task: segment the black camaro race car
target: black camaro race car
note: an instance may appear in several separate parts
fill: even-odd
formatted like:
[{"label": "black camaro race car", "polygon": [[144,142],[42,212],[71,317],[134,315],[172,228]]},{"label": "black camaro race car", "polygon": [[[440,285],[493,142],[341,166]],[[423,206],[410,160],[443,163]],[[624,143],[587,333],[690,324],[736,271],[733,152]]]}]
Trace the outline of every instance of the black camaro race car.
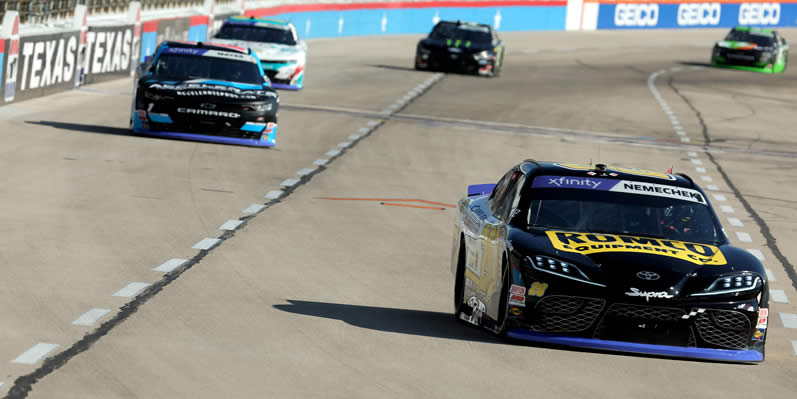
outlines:
[{"label": "black camaro race car", "polygon": [[455,277],[454,304],[457,318],[513,339],[597,349],[736,362],[763,362],[768,316],[768,283],[763,265],[748,251],[731,246],[703,191],[687,175],[651,172],[601,165],[589,166],[527,160],[508,171],[497,184],[472,185],[458,205],[451,266]]},{"label": "black camaro race car", "polygon": [[156,49],[154,54],[139,70],[135,80],[134,95],[130,121],[133,132],[137,134],[230,144],[270,147],[276,145],[278,95],[271,85],[255,53],[248,49],[220,44],[188,42],[165,42]]},{"label": "black camaro race car", "polygon": [[484,76],[498,76],[503,66],[504,45],[490,25],[453,21],[440,21],[435,26],[429,36],[419,42],[416,49],[415,68],[419,70],[439,70],[468,73],[474,73]]},{"label": "black camaro race car", "polygon": [[730,31],[724,40],[716,42],[712,50],[711,59],[712,66],[776,74],[785,72],[787,67],[789,47],[784,37],[774,30],[749,27],[737,26]]}]

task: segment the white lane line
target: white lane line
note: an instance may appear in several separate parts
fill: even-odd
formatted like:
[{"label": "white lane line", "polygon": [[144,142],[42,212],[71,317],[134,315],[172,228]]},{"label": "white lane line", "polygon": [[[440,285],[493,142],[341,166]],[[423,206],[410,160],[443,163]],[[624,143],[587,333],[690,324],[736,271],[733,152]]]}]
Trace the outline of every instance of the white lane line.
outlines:
[{"label": "white lane line", "polygon": [[696,172],[701,173],[706,173],[706,168],[702,167],[696,167]]},{"label": "white lane line", "polygon": [[369,120],[367,123],[367,124],[369,127],[373,127],[379,124],[381,122],[377,120]]},{"label": "white lane line", "polygon": [[251,204],[249,207],[245,208],[242,212],[246,214],[253,214],[258,212],[264,209],[266,205],[258,204]]},{"label": "white lane line", "polygon": [[351,144],[351,142],[340,142],[342,143],[338,143],[337,146],[343,148],[349,147]]},{"label": "white lane line", "polygon": [[236,219],[232,219],[228,220],[224,223],[218,228],[219,230],[232,231],[238,228],[243,222],[243,221]]},{"label": "white lane line", "polygon": [[686,154],[690,157],[696,157],[698,156],[696,152],[689,152]]},{"label": "white lane line", "polygon": [[773,301],[777,303],[789,303],[789,301],[786,295],[784,290],[780,290],[770,289],[769,292],[770,292],[770,296]]},{"label": "white lane line", "polygon": [[358,132],[362,134],[365,134],[371,131],[371,128],[367,127],[362,127],[358,129]]},{"label": "white lane line", "polygon": [[787,313],[781,312],[779,314],[782,322],[785,328],[797,328],[797,315],[791,313]]},{"label": "white lane line", "polygon": [[766,268],[765,267],[765,272],[767,276],[768,281],[772,282],[777,280],[776,279],[774,275],[770,269]]},{"label": "white lane line", "polygon": [[680,67],[674,67],[670,68],[670,71],[673,72],[678,72],[682,70],[682,68]]},{"label": "white lane line", "polygon": [[701,180],[702,180],[706,182],[712,182],[713,180],[711,176],[703,175],[700,176]]},{"label": "white lane line", "polygon": [[683,142],[691,142],[691,139],[687,137],[681,137],[680,141]]},{"label": "white lane line", "polygon": [[793,350],[795,354],[796,357],[797,355],[797,341],[792,341],[792,344]]},{"label": "white lane line", "polygon": [[747,251],[757,258],[759,261],[764,262],[765,260],[765,258],[763,254],[760,250],[756,249],[747,249]]},{"label": "white lane line", "polygon": [[276,199],[282,195],[284,191],[280,190],[272,190],[265,194],[264,198],[267,199],[272,200]]},{"label": "white lane line", "polygon": [[318,159],[314,161],[313,160],[313,164],[317,166],[322,166],[328,163],[328,160],[326,159]]},{"label": "white lane line", "polygon": [[341,152],[338,150],[331,150],[327,152],[324,154],[330,157],[334,157],[340,154]]},{"label": "white lane line", "polygon": [[353,141],[358,139],[362,136],[355,134],[351,134],[353,135],[348,136],[348,139]]},{"label": "white lane line", "polygon": [[297,171],[296,174],[300,176],[304,176],[309,174],[315,171],[317,169],[313,168],[304,168]]},{"label": "white lane line", "polygon": [[12,363],[25,364],[31,365],[36,363],[40,360],[50,352],[57,348],[60,345],[49,343],[38,343],[23,353],[13,360],[12,359]]},{"label": "white lane line", "polygon": [[218,244],[220,240],[216,238],[204,238],[201,240],[192,247],[194,249],[203,250],[207,250]]},{"label": "white lane line", "polygon": [[715,200],[720,201],[727,201],[727,198],[722,194],[712,194],[712,196]]},{"label": "white lane line", "polygon": [[740,240],[738,241],[747,242],[752,242],[751,236],[748,233],[744,232],[736,232],[737,238]]},{"label": "white lane line", "polygon": [[284,180],[280,183],[280,186],[285,187],[291,187],[297,184],[301,180],[293,178],[289,178]]},{"label": "white lane line", "polygon": [[738,227],[742,227],[745,225],[737,218],[736,218],[731,217],[727,218],[728,222],[733,226]]},{"label": "white lane line", "polygon": [[153,269],[155,271],[167,273],[172,271],[184,264],[188,259],[174,258],[163,263],[157,267]]},{"label": "white lane line", "polygon": [[100,319],[109,313],[110,313],[110,309],[94,308],[88,311],[82,315],[72,322],[73,325],[85,326],[89,326],[93,325]]},{"label": "white lane line", "polygon": [[731,206],[727,205],[721,205],[720,208],[721,211],[725,213],[734,213],[734,209]]},{"label": "white lane line", "polygon": [[144,289],[150,284],[142,282],[132,282],[116,292],[111,296],[119,297],[130,298],[134,296]]},{"label": "white lane line", "polygon": [[703,164],[702,160],[698,159],[692,159],[691,162],[695,165],[701,165]]},{"label": "white lane line", "polygon": [[714,185],[708,185],[706,186],[708,190],[716,191],[720,191],[719,190],[718,186]]},{"label": "white lane line", "polygon": [[686,136],[687,134],[684,130],[680,129],[675,129],[677,135],[680,136]]}]

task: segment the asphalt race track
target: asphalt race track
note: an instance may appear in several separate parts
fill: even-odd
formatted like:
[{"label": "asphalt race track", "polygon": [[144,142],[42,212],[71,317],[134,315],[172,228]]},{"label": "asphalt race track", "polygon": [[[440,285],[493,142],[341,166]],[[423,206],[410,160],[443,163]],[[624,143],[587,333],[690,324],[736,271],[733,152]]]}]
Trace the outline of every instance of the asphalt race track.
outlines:
[{"label": "asphalt race track", "polygon": [[[16,398],[448,398],[531,396],[549,398],[788,398],[797,393],[797,290],[797,177],[797,67],[775,76],[705,67],[711,46],[726,30],[502,34],[507,44],[506,66],[500,79],[416,72],[411,67],[417,36],[311,40],[306,90],[282,93],[277,148],[263,149],[138,137],[127,134],[132,82],[119,80],[0,108],[0,167],[5,173],[0,192],[0,304],[0,395]],[[732,242],[761,256],[770,272],[772,294],[766,362],[757,366],[678,360],[508,343],[455,322],[452,315],[453,280],[449,271],[453,208],[469,184],[494,182],[511,166],[526,158],[613,164],[654,170],[686,172],[708,190]],[[797,30],[784,30],[787,39],[797,44]],[[201,241],[212,250],[192,249]]]}]

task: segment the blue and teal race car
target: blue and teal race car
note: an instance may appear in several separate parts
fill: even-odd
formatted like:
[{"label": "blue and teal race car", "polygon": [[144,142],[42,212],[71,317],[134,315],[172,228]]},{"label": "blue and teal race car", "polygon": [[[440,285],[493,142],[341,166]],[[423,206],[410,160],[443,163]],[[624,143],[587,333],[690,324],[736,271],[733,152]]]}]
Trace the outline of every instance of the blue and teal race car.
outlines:
[{"label": "blue and teal race car", "polygon": [[279,98],[266,75],[256,54],[251,50],[227,45],[197,42],[164,42],[138,71],[135,81],[130,123],[132,131],[137,134],[219,143],[269,147],[276,145],[277,117]]}]

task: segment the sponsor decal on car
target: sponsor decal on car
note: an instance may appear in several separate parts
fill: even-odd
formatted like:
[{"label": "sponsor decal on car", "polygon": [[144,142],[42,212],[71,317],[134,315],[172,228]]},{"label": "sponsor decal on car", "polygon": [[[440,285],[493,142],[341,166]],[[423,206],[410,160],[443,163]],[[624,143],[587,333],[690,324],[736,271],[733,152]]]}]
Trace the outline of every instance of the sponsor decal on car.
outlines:
[{"label": "sponsor decal on car", "polygon": [[525,307],[525,295],[519,294],[511,294],[510,293],[508,302],[510,306],[511,305],[522,307]]},{"label": "sponsor decal on car", "polygon": [[546,231],[552,246],[558,250],[586,255],[595,253],[618,252],[625,252],[667,256],[701,265],[726,265],[727,261],[718,247],[704,244],[654,238],[621,235],[584,233],[557,231]]},{"label": "sponsor decal on car", "polygon": [[756,331],[753,336],[752,339],[755,341],[763,341],[765,334],[766,329],[756,329]]},{"label": "sponsor decal on car", "polygon": [[177,108],[178,113],[190,114],[204,116],[211,116],[229,118],[236,119],[240,117],[240,114],[236,113],[220,111],[203,109],[183,108]]},{"label": "sponsor decal on car", "polygon": [[552,188],[585,189],[614,192],[670,198],[703,204],[707,204],[704,196],[698,191],[691,189],[661,184],[624,180],[619,180],[589,177],[571,176],[537,176],[532,184],[532,188]]},{"label": "sponsor decal on car", "polygon": [[514,306],[510,306],[509,313],[515,316],[519,316],[522,314],[522,310],[518,307]]},{"label": "sponsor decal on car", "polygon": [[624,293],[626,296],[635,297],[644,297],[647,302],[649,302],[650,298],[669,299],[673,298],[673,296],[665,291],[656,291],[658,292],[650,291],[642,291],[636,288],[631,287],[629,292]]},{"label": "sponsor decal on car", "polygon": [[758,329],[765,329],[767,328],[768,320],[768,308],[760,308],[758,314],[757,326],[755,327]]},{"label": "sponsor decal on car", "polygon": [[512,284],[509,291],[510,294],[521,295],[525,295],[527,289],[523,286]]},{"label": "sponsor decal on car", "polygon": [[540,297],[544,296],[545,292],[548,288],[548,284],[546,283],[535,282],[529,287],[528,294],[529,296],[533,296]]}]

